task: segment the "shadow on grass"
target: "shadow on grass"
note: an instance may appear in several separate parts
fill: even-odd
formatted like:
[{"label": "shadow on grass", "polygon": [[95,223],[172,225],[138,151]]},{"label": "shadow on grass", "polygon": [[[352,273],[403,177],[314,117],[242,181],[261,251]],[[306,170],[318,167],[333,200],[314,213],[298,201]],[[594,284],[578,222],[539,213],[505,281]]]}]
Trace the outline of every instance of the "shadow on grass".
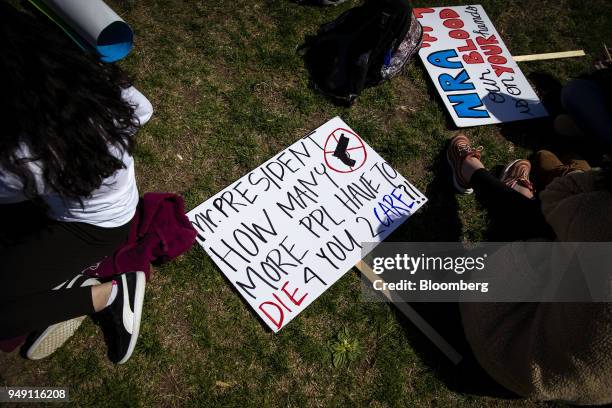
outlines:
[{"label": "shadow on grass", "polygon": [[409,222],[404,224],[391,234],[387,241],[404,242],[455,242],[461,240],[462,224],[458,216],[459,209],[456,198],[456,193],[452,183],[452,174],[446,159],[446,149],[443,149],[435,158],[433,163],[427,170],[434,175],[433,179],[426,188],[425,196],[429,199],[427,203],[418,213],[411,217]]}]

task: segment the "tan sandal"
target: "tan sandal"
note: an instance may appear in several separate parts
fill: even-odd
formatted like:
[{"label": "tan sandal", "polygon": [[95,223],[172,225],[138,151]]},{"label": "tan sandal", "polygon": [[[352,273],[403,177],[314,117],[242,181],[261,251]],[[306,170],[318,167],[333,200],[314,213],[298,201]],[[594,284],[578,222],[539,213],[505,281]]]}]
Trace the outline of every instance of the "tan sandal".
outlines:
[{"label": "tan sandal", "polygon": [[517,185],[525,188],[535,195],[536,190],[533,184],[530,180],[529,177],[531,170],[531,164],[528,160],[522,159],[517,159],[506,166],[500,178],[503,183],[509,187],[514,189]]},{"label": "tan sandal", "polygon": [[447,160],[453,171],[453,182],[456,189],[463,194],[472,194],[473,190],[470,186],[469,181],[464,178],[461,171],[463,163],[467,158],[472,157],[480,160],[483,147],[481,146],[473,148],[469,139],[465,135],[461,134],[451,139],[447,152]]}]

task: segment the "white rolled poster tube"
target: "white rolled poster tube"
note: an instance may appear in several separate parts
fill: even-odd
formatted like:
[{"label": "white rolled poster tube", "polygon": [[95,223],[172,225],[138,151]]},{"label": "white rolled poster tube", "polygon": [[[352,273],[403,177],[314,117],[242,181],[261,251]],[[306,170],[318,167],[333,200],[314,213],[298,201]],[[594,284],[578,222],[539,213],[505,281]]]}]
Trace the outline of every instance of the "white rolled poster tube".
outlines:
[{"label": "white rolled poster tube", "polygon": [[130,51],[133,45],[133,32],[130,26],[120,17],[102,0],[30,0],[34,3],[42,3],[66,24],[99,54],[102,61],[107,62],[113,62],[124,58]]}]

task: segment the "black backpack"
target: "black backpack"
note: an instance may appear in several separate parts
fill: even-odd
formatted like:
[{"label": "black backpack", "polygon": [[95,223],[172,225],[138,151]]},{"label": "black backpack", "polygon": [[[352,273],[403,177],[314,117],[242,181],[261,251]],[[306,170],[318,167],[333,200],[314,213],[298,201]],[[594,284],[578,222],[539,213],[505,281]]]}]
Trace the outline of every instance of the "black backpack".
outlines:
[{"label": "black backpack", "polygon": [[419,24],[413,17],[409,0],[366,0],[365,4],[347,11],[334,21],[321,26],[316,36],[309,38],[304,46],[306,50],[304,57],[305,62],[315,88],[339,102],[351,105],[365,87],[375,85],[385,79],[382,68],[391,58],[411,30],[411,26],[418,25],[418,45],[423,34]]}]

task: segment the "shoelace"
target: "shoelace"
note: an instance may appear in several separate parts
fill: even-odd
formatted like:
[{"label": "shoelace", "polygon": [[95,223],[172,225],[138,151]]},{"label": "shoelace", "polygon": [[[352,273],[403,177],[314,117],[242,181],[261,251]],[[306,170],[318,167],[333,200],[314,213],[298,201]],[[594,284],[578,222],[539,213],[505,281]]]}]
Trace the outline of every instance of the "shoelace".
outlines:
[{"label": "shoelace", "polygon": [[515,185],[518,184],[534,193],[535,192],[535,188],[532,182],[527,178],[523,176],[518,178],[511,184]]},{"label": "shoelace", "polygon": [[481,152],[485,149],[484,148],[483,146],[478,146],[476,149],[472,148],[472,146],[467,143],[457,144],[457,149],[461,156],[462,157],[474,152]]}]

